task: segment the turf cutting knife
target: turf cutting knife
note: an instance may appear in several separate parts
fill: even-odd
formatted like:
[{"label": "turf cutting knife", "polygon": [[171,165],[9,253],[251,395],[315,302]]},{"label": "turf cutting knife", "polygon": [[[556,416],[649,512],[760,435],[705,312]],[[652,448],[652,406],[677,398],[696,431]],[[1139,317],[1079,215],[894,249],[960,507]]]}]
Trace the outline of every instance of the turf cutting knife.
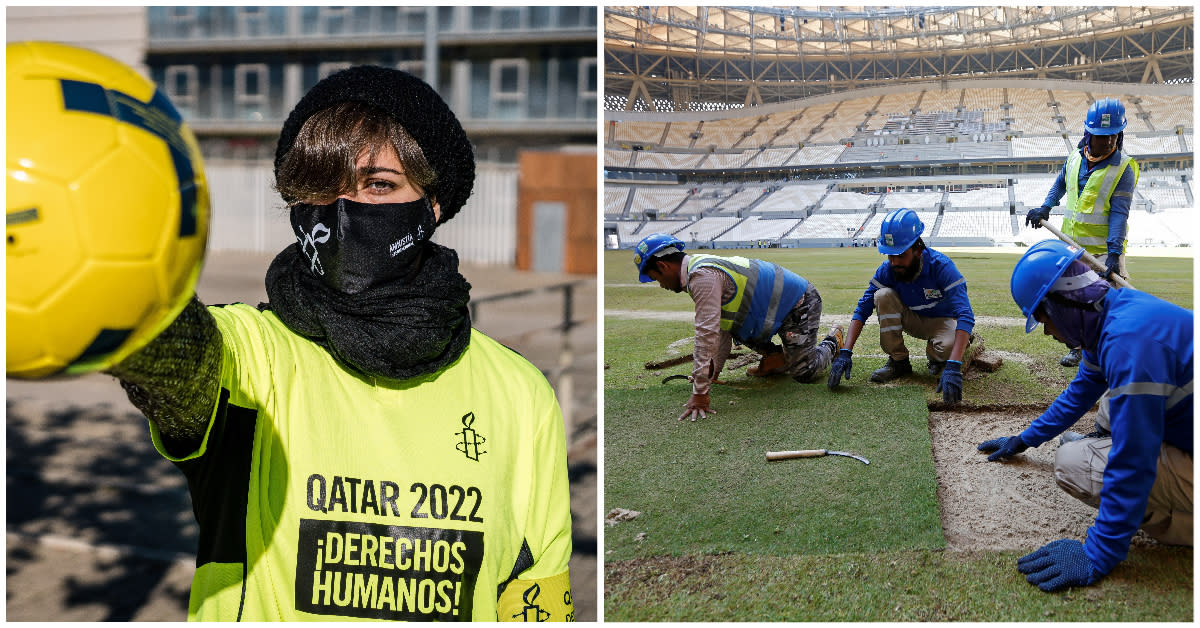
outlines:
[{"label": "turf cutting knife", "polygon": [[853,458],[860,461],[865,464],[870,465],[869,461],[865,458],[856,454],[840,451],[835,451],[823,449],[815,449],[811,450],[781,451],[770,451],[766,452],[766,457],[768,461],[773,461],[797,458],[818,457],[829,455],[843,456]]}]

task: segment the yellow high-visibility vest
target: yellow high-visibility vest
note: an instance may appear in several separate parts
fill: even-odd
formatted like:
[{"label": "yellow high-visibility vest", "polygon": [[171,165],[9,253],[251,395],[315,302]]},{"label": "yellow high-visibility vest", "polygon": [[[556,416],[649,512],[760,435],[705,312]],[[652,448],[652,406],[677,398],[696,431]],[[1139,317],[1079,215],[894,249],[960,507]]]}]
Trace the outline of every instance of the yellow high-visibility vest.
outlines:
[{"label": "yellow high-visibility vest", "polygon": [[779,328],[783,320],[805,293],[809,285],[806,279],[774,263],[737,256],[727,257],[694,253],[689,259],[688,270],[689,274],[702,267],[716,268],[729,276],[736,286],[736,292],[728,302],[722,303],[720,327],[742,341],[762,343],[769,341]]},{"label": "yellow high-visibility vest", "polygon": [[[1078,184],[1080,170],[1084,159],[1080,151],[1073,151],[1069,157],[1064,175],[1066,187],[1066,211],[1062,227],[1063,233],[1073,239],[1093,255],[1107,255],[1108,224],[1111,198],[1126,168],[1132,168],[1135,188],[1139,175],[1139,164],[1130,156],[1119,153],[1119,162],[1096,170],[1091,173],[1081,194]],[[1126,242],[1121,245],[1123,253],[1129,236],[1127,231]]]}]

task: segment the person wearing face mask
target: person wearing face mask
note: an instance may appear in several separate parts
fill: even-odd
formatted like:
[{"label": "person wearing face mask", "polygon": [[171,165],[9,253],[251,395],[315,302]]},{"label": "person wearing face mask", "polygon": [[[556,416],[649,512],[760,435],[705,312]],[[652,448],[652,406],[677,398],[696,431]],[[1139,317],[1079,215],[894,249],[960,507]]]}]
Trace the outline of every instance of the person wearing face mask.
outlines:
[{"label": "person wearing face mask", "polygon": [[[1094,524],[1088,531],[1086,541],[1059,539],[1019,559],[1017,566],[1030,583],[1047,592],[1074,586],[1088,586],[1100,580],[1127,556],[1133,535],[1139,528],[1164,544],[1193,545],[1193,393],[1194,312],[1131,288],[1115,289],[1080,261],[1081,249],[1050,239],[1030,247],[1012,271],[1011,294],[1026,319],[1027,334],[1043,323],[1046,333],[1065,345],[1083,347],[1083,360],[1074,379],[1043,413],[1018,435],[991,439],[978,445],[978,451],[989,453],[988,462],[1004,461],[1063,434],[1054,459],[1054,479],[1065,492],[1099,510]],[[1099,401],[1095,431],[1086,435],[1066,431]]]},{"label": "person wearing face mask", "polygon": [[962,397],[962,359],[973,337],[974,317],[967,291],[966,280],[949,257],[925,245],[921,237],[924,227],[915,211],[902,207],[887,214],[882,222],[878,250],[889,258],[881,264],[870,281],[852,316],[845,344],[832,363],[827,384],[831,390],[839,385],[842,377],[850,378],[852,369],[852,350],[866,321],[877,308],[880,327],[880,345],[888,357],[886,364],[871,374],[871,382],[885,383],[913,372],[903,333],[925,340],[929,374],[940,379],[937,388],[946,403],[959,403]]},{"label": "person wearing face mask", "polygon": [[287,203],[296,240],[273,260],[265,276],[269,304],[205,306],[196,299],[149,345],[112,368],[134,405],[147,414],[155,447],[186,475],[200,532],[189,620],[570,620],[573,613],[567,564],[571,551],[571,522],[563,419],[553,391],[538,368],[470,326],[468,281],[459,273],[456,252],[429,240],[436,229],[463,208],[474,182],[473,149],[456,117],[430,85],[403,71],[360,65],[325,77],[302,98],[283,125],[275,158],[276,188]]},{"label": "person wearing face mask", "polygon": [[[1051,209],[1065,197],[1066,205],[1061,231],[1106,265],[1103,277],[1109,280],[1115,274],[1125,279],[1129,277],[1125,262],[1128,217],[1139,175],[1139,163],[1123,151],[1123,131],[1127,123],[1125,108],[1116,98],[1105,98],[1091,104],[1086,114],[1083,136],[1075,150],[1068,157],[1041,206],[1029,210],[1025,224],[1040,229],[1042,221],[1049,220]],[[1075,367],[1080,363],[1080,348],[1071,346],[1069,353],[1060,360],[1062,366]]]}]

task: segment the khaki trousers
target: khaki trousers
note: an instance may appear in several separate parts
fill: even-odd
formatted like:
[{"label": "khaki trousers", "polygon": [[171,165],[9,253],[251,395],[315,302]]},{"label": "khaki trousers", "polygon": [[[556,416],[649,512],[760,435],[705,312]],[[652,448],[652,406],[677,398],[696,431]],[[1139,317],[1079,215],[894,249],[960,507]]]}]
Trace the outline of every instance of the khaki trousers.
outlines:
[{"label": "khaki trousers", "polygon": [[903,332],[926,341],[926,355],[932,361],[945,362],[949,357],[954,344],[957,320],[953,318],[939,318],[925,317],[915,313],[901,301],[898,292],[890,288],[879,288],[874,295],[874,301],[880,325],[880,343],[882,350],[896,362],[909,359],[909,353],[903,338]]},{"label": "khaki trousers", "polygon": [[[1163,442],[1158,460],[1156,480],[1149,495],[1145,518],[1140,528],[1150,536],[1166,544],[1192,546],[1193,542],[1193,462],[1190,454]],[[1054,469],[1055,481],[1065,492],[1095,508],[1099,507],[1104,472],[1112,444],[1112,437],[1088,438],[1061,445],[1056,452]],[[1109,430],[1108,393],[1100,401],[1096,424],[1102,429]]]}]

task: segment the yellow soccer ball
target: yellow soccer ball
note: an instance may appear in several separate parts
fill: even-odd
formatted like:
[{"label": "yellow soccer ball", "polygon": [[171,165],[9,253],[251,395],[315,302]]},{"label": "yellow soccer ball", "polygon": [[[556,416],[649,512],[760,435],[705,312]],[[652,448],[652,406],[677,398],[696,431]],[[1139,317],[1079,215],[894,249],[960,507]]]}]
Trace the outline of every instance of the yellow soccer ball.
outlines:
[{"label": "yellow soccer ball", "polygon": [[209,195],[198,145],[174,107],[153,83],[123,64],[96,52],[46,41],[7,44],[6,261],[6,370],[9,377],[37,378],[55,374],[78,374],[107,368],[143,346],[171,322],[192,295],[204,255],[209,225]]}]

